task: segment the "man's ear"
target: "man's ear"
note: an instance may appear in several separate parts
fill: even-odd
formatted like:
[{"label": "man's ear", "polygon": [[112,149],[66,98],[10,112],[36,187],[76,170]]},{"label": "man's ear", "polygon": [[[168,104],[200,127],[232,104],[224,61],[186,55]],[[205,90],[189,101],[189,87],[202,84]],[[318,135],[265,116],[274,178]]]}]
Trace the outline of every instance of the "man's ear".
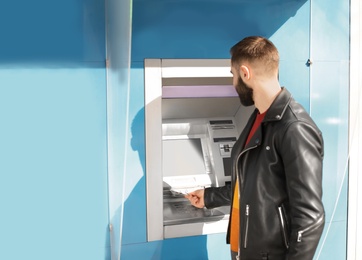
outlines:
[{"label": "man's ear", "polygon": [[239,71],[241,77],[245,80],[246,80],[250,79],[251,73],[250,68],[245,65],[241,65]]}]

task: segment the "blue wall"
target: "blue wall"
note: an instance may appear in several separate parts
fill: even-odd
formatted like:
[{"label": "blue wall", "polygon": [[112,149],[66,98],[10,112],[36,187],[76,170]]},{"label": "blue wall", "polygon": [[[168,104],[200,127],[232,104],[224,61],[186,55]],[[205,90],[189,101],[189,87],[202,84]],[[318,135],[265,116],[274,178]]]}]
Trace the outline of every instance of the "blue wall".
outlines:
[{"label": "blue wall", "polygon": [[[244,37],[250,35],[260,35],[270,38],[277,46],[281,54],[280,82],[290,90],[298,101],[310,112],[324,133],[326,145],[324,180],[324,202],[326,207],[327,221],[326,228],[315,259],[344,259],[346,247],[346,195],[347,189],[344,176],[347,152],[348,66],[344,66],[348,62],[349,42],[349,18],[348,1],[322,1],[286,1],[276,0],[254,1],[160,1],[133,0],[133,8],[131,82],[129,116],[133,126],[130,130],[130,142],[126,180],[126,193],[124,207],[124,223],[128,223],[123,228],[121,259],[227,259],[230,251],[225,243],[225,234],[181,238],[146,243],[145,188],[144,128],[144,94],[143,63],[145,58],[229,58],[229,47]],[[309,58],[314,62],[310,68],[305,64]]]},{"label": "blue wall", "polygon": [[347,202],[348,186],[348,129],[349,75],[349,0],[336,1],[320,0],[312,2],[312,12],[311,43],[312,49],[311,58],[313,62],[311,69],[311,113],[317,122],[324,135],[325,143],[324,177],[323,181],[324,191],[324,203],[326,211],[326,224],[323,236],[319,246],[324,249],[318,253],[319,259],[346,259]]},{"label": "blue wall", "polygon": [[54,1],[38,0],[32,1],[21,0],[17,1],[1,1],[0,8],[0,161],[0,259],[39,259],[49,260],[110,259],[109,254],[107,168],[106,96],[105,45],[105,9],[103,0],[68,0]]},{"label": "blue wall", "polygon": [[[280,80],[310,112],[324,133],[325,141],[324,201],[327,213],[327,223],[317,256],[321,259],[344,259],[346,246],[347,169],[349,14],[349,1],[342,0],[316,0],[312,2],[304,0],[215,1],[197,0],[170,1],[158,0],[133,0],[132,49],[130,79],[130,89],[126,89],[125,63],[130,37],[114,39],[105,33],[106,23],[110,23],[111,34],[126,30],[121,18],[106,20],[105,0],[72,0],[52,1],[38,0],[30,1],[20,0],[0,3],[0,187],[0,259],[95,259],[111,259],[111,245],[108,224],[120,220],[124,224],[114,229],[112,246],[117,246],[120,241],[116,231],[122,230],[121,259],[226,259],[230,254],[223,234],[172,239],[147,243],[146,238],[146,215],[144,139],[144,100],[143,59],[148,58],[229,58],[229,47],[245,36],[255,34],[266,36],[275,42],[281,53]],[[113,119],[129,120],[129,124],[121,125],[117,141],[126,147],[125,151],[118,150],[108,155],[107,130],[107,105],[107,79],[120,87],[117,102],[130,102],[126,105],[117,103],[124,111],[112,113]],[[113,156],[127,161],[125,175],[117,176],[126,182],[118,190],[125,196],[120,203],[124,216],[113,207],[109,216],[108,200],[120,200],[107,187],[107,160]],[[112,45],[107,58],[113,59],[112,70],[106,76],[106,39],[120,44],[121,53]],[[110,0],[107,8],[116,7],[129,18],[132,9],[125,5],[119,6],[119,0]],[[312,58],[313,64],[310,68],[305,65],[307,58]],[[112,253],[119,251],[113,247]]]}]

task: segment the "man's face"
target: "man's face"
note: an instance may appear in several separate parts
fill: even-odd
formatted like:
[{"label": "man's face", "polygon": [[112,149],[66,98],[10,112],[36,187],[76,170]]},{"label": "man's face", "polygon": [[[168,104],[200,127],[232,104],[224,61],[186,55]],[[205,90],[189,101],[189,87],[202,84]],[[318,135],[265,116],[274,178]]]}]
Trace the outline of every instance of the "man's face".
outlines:
[{"label": "man's face", "polygon": [[234,86],[239,96],[240,102],[245,106],[249,106],[254,105],[253,95],[253,91],[242,79],[239,72],[240,71],[232,70],[233,76],[234,78],[233,83],[234,81]]}]

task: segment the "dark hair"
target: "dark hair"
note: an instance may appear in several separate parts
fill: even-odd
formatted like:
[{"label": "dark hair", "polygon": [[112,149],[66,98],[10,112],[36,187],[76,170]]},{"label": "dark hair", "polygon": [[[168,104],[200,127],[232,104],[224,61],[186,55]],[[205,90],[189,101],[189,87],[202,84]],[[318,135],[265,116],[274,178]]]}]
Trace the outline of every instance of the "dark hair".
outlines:
[{"label": "dark hair", "polygon": [[252,64],[255,62],[258,62],[263,65],[267,71],[277,70],[279,65],[279,54],[277,49],[273,43],[269,40],[263,37],[257,36],[251,36],[243,39],[233,46],[230,50],[231,58],[231,62],[233,66],[239,66],[242,62],[246,61]]}]

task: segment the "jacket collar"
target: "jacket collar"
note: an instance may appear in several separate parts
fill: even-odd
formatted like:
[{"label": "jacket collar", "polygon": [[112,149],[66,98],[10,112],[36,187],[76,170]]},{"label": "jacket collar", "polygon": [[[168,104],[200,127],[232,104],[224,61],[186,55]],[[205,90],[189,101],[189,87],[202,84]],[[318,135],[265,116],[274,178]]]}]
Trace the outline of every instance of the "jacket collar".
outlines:
[{"label": "jacket collar", "polygon": [[[282,89],[271,105],[267,111],[263,121],[264,122],[278,121],[281,120],[292,98],[291,94],[286,88],[282,87]],[[248,135],[257,115],[258,111],[256,108],[251,115],[239,138],[237,142],[232,150],[233,153],[238,154],[242,150]],[[260,143],[261,137],[260,135],[258,138],[258,143]],[[250,146],[254,141],[251,140],[248,145]],[[252,138],[257,138],[255,134]]]},{"label": "jacket collar", "polygon": [[286,88],[282,87],[282,89],[269,108],[266,113],[264,120],[263,119],[264,122],[269,121],[277,121],[281,120],[285,112],[287,107],[292,99],[292,95],[291,94]]}]

